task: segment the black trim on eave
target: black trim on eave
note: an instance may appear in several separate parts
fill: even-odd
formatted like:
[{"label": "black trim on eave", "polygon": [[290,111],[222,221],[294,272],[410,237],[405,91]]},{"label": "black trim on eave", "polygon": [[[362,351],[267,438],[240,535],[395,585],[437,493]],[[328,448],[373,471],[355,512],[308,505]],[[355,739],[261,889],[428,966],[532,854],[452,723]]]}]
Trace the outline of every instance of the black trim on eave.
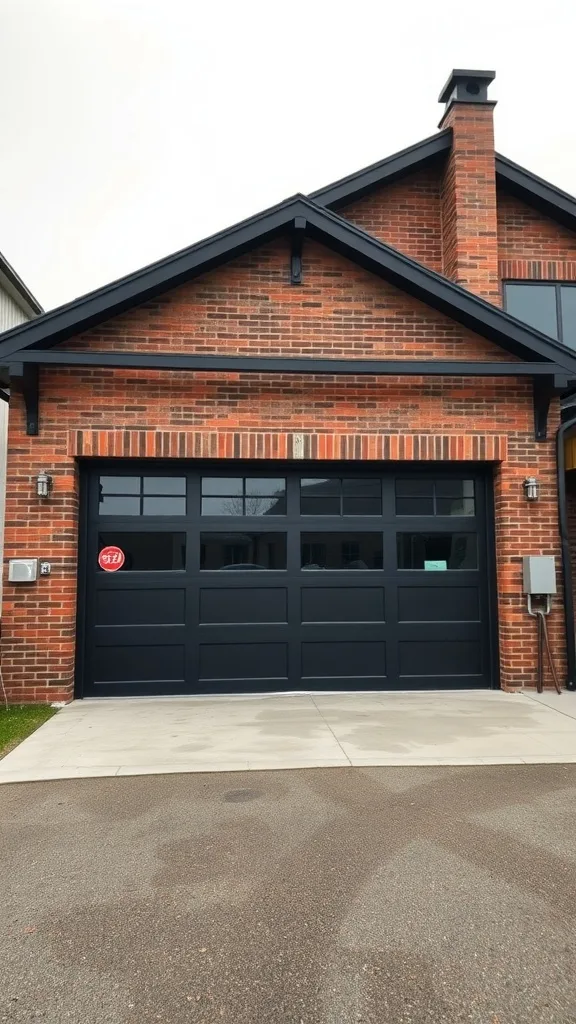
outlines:
[{"label": "black trim on eave", "polygon": [[401,177],[427,166],[438,157],[445,155],[450,151],[452,142],[452,129],[446,129],[411,146],[311,193],[309,197],[318,204],[333,209],[338,209],[362,197],[379,186],[390,183]]}]

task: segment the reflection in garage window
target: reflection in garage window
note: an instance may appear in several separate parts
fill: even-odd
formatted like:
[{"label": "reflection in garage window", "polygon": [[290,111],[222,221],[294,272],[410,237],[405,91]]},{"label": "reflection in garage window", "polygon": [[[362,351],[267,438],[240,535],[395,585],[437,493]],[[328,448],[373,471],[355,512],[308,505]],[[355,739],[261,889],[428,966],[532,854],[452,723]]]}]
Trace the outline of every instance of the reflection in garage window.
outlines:
[{"label": "reflection in garage window", "polygon": [[473,570],[478,567],[477,548],[477,538],[475,534],[455,533],[398,533],[397,541],[398,569],[405,570],[415,569],[456,570]]},{"label": "reflection in garage window", "polygon": [[429,477],[407,477],[396,479],[396,514],[400,516],[475,516],[475,507],[474,479],[436,479]]},{"label": "reflection in garage window", "polygon": [[202,571],[227,570],[243,571],[264,570],[286,570],[286,534],[280,533],[240,532],[242,533],[201,533],[201,548],[200,567]]},{"label": "reflection in garage window", "polygon": [[151,476],[114,476],[102,475],[99,479],[99,516],[180,516],[186,514],[186,477],[170,477],[161,475]]},{"label": "reflection in garage window", "polygon": [[108,546],[118,546],[125,554],[125,563],[118,572],[135,571],[162,571],[181,570],[185,568],[186,535],[182,533],[162,532],[131,532],[112,531],[98,534],[98,550]]},{"label": "reflection in garage window", "polygon": [[203,477],[202,482],[202,516],[273,516],[286,514],[286,478],[254,477]]},{"label": "reflection in garage window", "polygon": [[366,570],[383,569],[383,546],[381,533],[302,533],[301,538],[301,568],[307,570]]},{"label": "reflection in garage window", "polygon": [[382,514],[382,483],[380,479],[334,478],[302,478],[300,482],[300,502],[301,514],[307,516],[370,516]]}]

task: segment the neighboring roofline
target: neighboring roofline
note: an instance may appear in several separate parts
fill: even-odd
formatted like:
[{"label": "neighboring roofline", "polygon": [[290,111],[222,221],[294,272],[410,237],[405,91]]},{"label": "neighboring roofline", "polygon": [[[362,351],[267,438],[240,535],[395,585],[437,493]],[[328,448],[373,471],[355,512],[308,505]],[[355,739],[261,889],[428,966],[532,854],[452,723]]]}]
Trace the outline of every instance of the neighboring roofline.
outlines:
[{"label": "neighboring roofline", "polygon": [[310,194],[309,198],[319,205],[325,206],[331,209],[337,209],[365,195],[375,188],[385,184],[389,184],[396,179],[423,167],[439,156],[449,152],[452,142],[452,129],[446,129],[384,159],[358,171]]},{"label": "neighboring roofline", "polygon": [[572,230],[576,231],[576,198],[498,153],[496,153],[496,170],[497,182],[502,185],[511,193],[556,221],[561,223]]},{"label": "neighboring roofline", "polygon": [[44,311],[42,307],[4,256],[0,252],[0,285],[10,296],[27,316],[34,317],[43,313]]},{"label": "neighboring roofline", "polygon": [[233,259],[273,238],[303,233],[463,325],[519,358],[529,361],[544,360],[561,367],[571,376],[576,376],[576,355],[554,340],[515,319],[506,312],[413,260],[303,196],[297,196],[175,254],[5,333],[0,340],[0,365],[18,360],[18,352],[33,348],[48,348],[88,329]]}]

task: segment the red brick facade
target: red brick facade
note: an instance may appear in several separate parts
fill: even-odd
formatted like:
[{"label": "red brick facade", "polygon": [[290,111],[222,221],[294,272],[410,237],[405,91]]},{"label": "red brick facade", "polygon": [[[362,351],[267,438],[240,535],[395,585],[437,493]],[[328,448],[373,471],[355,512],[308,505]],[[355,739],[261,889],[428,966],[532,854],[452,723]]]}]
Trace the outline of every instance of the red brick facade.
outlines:
[{"label": "red brick facade", "polygon": [[[508,688],[535,684],[535,630],[521,594],[520,557],[527,553],[559,556],[554,440],[559,418],[558,401],[552,404],[547,442],[535,442],[531,385],[523,378],[316,377],[110,370],[42,369],[40,384],[41,432],[37,438],[25,435],[23,397],[15,392],[11,401],[5,559],[27,552],[52,561],[53,574],[32,588],[5,583],[2,627],[3,677],[10,700],[69,700],[73,694],[78,548],[78,459],[99,457],[138,458],[291,459],[295,432],[303,435],[305,458],[392,461],[488,461],[494,468],[501,685]],[[273,242],[65,343],[69,349],[164,351],[359,358],[512,360],[508,353],[318,244],[305,240],[303,285],[289,284],[289,241]],[[515,203],[503,198],[497,238],[491,107],[455,106],[449,120],[454,132],[454,147],[445,172],[431,168],[373,193],[349,207],[343,214],[364,230],[496,303],[500,301],[499,265],[530,268],[533,260],[576,261],[576,238],[532,211],[519,212]],[[46,504],[34,496],[34,476],[45,467],[55,478],[54,494]],[[563,658],[562,608],[557,601],[551,618],[551,631],[560,663]],[[542,496],[533,506],[526,502],[521,482],[529,475],[538,476]]]},{"label": "red brick facade", "polygon": [[441,128],[451,128],[453,133],[452,146],[442,185],[442,228],[444,259],[443,271],[446,276],[493,303],[500,304],[500,284],[498,276],[497,222],[494,134],[491,104],[477,106],[457,103],[451,106],[441,123]]},{"label": "red brick facade", "polygon": [[433,167],[423,169],[396,182],[376,189],[367,196],[346,207],[341,213],[347,219],[370,234],[394,247],[433,270],[443,273],[441,188],[445,162],[440,158]]}]

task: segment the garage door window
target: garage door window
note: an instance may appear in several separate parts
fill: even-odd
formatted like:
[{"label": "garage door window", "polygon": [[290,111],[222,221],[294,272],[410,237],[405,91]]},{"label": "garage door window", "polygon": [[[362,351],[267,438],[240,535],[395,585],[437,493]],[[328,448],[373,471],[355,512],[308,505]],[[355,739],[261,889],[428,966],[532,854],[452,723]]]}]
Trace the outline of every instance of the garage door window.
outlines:
[{"label": "garage door window", "polygon": [[303,516],[374,516],[382,514],[382,480],[372,479],[340,478],[303,478],[300,483],[300,511]]},{"label": "garage door window", "polygon": [[99,478],[99,516],[182,516],[186,514],[186,477],[148,476],[129,476],[119,477],[106,475]]},{"label": "garage door window", "polygon": [[286,535],[281,533],[240,532],[242,533],[201,533],[200,565],[201,571],[233,571],[286,570]]},{"label": "garage door window", "polygon": [[397,541],[398,570],[426,570],[430,571],[453,570],[474,570],[478,567],[476,534],[454,533],[398,533]]},{"label": "garage door window", "polygon": [[434,479],[427,477],[415,478],[396,479],[396,514],[404,516],[475,516],[474,480]]},{"label": "garage door window", "polygon": [[131,532],[111,531],[98,534],[98,551],[108,546],[118,546],[125,554],[125,562],[119,572],[134,571],[170,571],[185,569],[186,537],[185,533],[159,532]]},{"label": "garage door window", "polygon": [[226,477],[203,477],[202,482],[202,516],[277,516],[286,514],[286,478]]},{"label": "garage door window", "polygon": [[302,533],[301,538],[301,569],[306,570],[374,570],[383,569],[383,552],[382,533]]}]

